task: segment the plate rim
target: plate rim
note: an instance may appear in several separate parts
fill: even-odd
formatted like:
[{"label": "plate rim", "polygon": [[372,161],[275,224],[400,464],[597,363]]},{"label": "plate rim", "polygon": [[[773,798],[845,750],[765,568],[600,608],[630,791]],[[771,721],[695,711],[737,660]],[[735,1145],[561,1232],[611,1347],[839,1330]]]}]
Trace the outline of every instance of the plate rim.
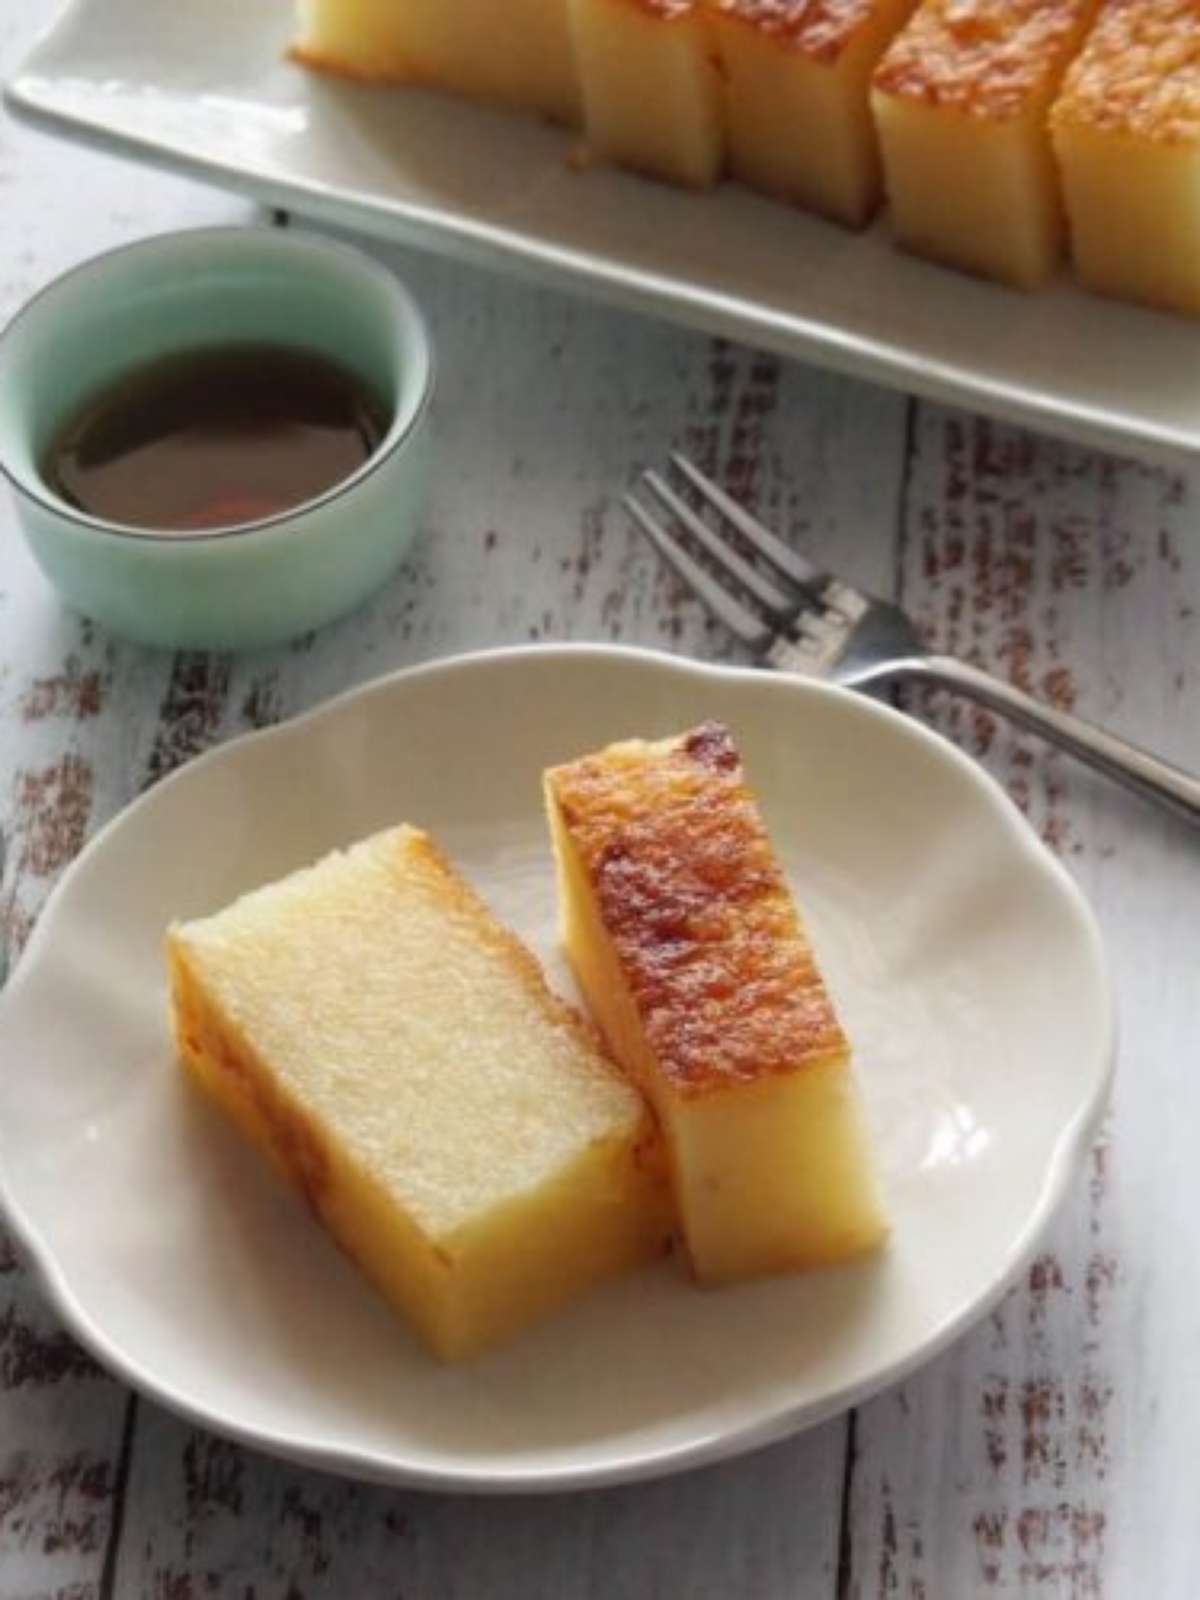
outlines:
[{"label": "plate rim", "polygon": [[1068,902],[1080,934],[1087,942],[1104,1008],[1098,1059],[1089,1094],[1059,1133],[1033,1209],[984,1292],[959,1304],[918,1348],[816,1401],[799,1401],[678,1445],[640,1450],[598,1465],[465,1469],[401,1463],[382,1452],[316,1444],[295,1434],[258,1428],[213,1412],[139,1367],[137,1360],[112,1341],[80,1303],[38,1226],[15,1199],[0,1159],[0,1214],[52,1309],[76,1340],[107,1370],[137,1392],[191,1424],[252,1449],[348,1478],[436,1492],[496,1495],[574,1492],[659,1478],[737,1457],[813,1428],[861,1404],[930,1362],[995,1307],[1033,1256],[1045,1229],[1060,1207],[1105,1117],[1115,1069],[1117,1037],[1116,997],[1098,921],[1080,887],[1029,824],[1003,786],[956,744],[917,719],[864,694],[823,680],[791,678],[749,667],[702,661],[644,647],[582,642],[491,647],[415,663],[353,685],[281,722],[215,744],[137,795],[103,824],[61,874],[39,912],[32,932],[0,995],[0,1021],[26,983],[50,934],[51,913],[75,878],[118,829],[170,787],[191,780],[196,768],[238,758],[246,746],[302,736],[313,724],[339,716],[347,707],[422,678],[469,671],[502,661],[567,656],[605,661],[622,660],[685,677],[740,681],[763,679],[802,693],[839,698],[882,722],[902,724],[907,732],[971,779],[1009,832]]},{"label": "plate rim", "polygon": [[[239,166],[149,136],[111,129],[98,119],[65,110],[38,91],[37,63],[76,16],[103,6],[106,0],[65,0],[0,91],[0,98],[14,118],[50,134],[235,192],[273,209],[292,210],[319,221],[489,267],[516,272],[555,288],[743,342],[855,379],[940,402],[971,408],[1093,448],[1131,452],[1174,467],[1200,458],[1200,432],[1124,412],[1116,418],[1095,405],[1038,392],[1027,384],[974,372],[969,366],[910,352],[888,340],[843,329],[802,312],[777,313],[741,296],[604,258],[586,250],[531,238],[518,230],[404,199],[381,202],[316,178],[271,176],[253,165]],[[1130,315],[1147,309],[1126,305]]]}]

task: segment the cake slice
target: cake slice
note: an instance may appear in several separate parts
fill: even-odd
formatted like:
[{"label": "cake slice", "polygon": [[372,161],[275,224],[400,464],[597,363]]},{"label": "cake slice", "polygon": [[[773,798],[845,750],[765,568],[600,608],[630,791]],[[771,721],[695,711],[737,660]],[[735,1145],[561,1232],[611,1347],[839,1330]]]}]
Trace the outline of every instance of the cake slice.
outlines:
[{"label": "cake slice", "polygon": [[721,174],[723,159],[721,88],[704,11],[695,0],[568,0],[584,110],[584,123],[589,151],[608,161],[694,188],[712,185]]},{"label": "cake slice", "polygon": [[872,103],[880,136],[892,222],[897,241],[914,252],[1023,288],[1032,289],[1052,275],[1062,255],[1065,233],[1061,199],[1047,125],[1048,109],[1093,17],[1097,0],[925,0],[883,57],[875,72]]},{"label": "cake slice", "polygon": [[731,174],[757,189],[856,227],[865,224],[878,206],[881,186],[877,140],[869,109],[869,80],[880,54],[914,8],[915,0],[845,0],[839,4],[812,4],[810,0],[706,0],[725,85],[728,162]]},{"label": "cake slice", "polygon": [[168,936],[174,1027],[182,1059],[199,1084],[296,1185],[339,1243],[444,1359],[466,1358],[506,1338],[598,1282],[662,1251],[670,1230],[669,1203],[652,1121],[642,1100],[601,1052],[591,1029],[547,988],[535,959],[493,917],[422,832],[400,826],[244,897],[217,915],[173,927]]},{"label": "cake slice", "polygon": [[292,54],[308,65],[371,81],[413,83],[533,111],[570,123],[578,119],[579,99],[565,0],[429,0],[298,0],[298,33]]},{"label": "cake slice", "polygon": [[847,1043],[731,740],[723,726],[711,723],[661,743],[625,742],[546,773],[549,818],[558,862],[564,942],[585,997],[617,1058],[652,1103],[663,1129],[686,1249],[699,1279],[716,1282],[842,1260],[881,1242],[885,1229]]},{"label": "cake slice", "polygon": [[1095,291],[1200,315],[1200,8],[1191,0],[1110,0],[1066,79],[1051,116],[1053,139],[1063,178],[1075,268],[1082,283]]}]

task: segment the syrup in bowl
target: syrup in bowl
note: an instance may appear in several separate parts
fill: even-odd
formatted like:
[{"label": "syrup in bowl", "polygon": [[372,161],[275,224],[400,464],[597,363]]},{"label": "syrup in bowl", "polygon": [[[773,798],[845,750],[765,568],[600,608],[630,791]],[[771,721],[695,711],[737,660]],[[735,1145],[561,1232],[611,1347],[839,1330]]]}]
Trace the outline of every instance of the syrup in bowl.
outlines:
[{"label": "syrup in bowl", "polygon": [[57,432],[43,458],[41,473],[48,486],[71,506],[109,523],[179,535],[256,522],[313,501],[355,473],[376,450],[390,423],[388,408],[359,377],[333,360],[310,350],[273,344],[241,343],[181,352],[134,369],[83,403]]}]

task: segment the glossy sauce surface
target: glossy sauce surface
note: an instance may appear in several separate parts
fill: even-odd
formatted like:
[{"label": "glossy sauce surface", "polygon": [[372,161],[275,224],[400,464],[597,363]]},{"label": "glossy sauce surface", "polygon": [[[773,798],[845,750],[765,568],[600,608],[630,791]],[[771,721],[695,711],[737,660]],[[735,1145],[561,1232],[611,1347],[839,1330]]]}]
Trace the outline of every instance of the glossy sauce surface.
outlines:
[{"label": "glossy sauce surface", "polygon": [[262,344],[234,344],[175,355],[134,370],[83,404],[54,438],[41,466],[47,486],[75,507],[109,522],[181,534],[251,522],[285,512],[316,498],[355,472],[373,452],[389,425],[386,406],[358,377],[324,357],[301,349]]}]

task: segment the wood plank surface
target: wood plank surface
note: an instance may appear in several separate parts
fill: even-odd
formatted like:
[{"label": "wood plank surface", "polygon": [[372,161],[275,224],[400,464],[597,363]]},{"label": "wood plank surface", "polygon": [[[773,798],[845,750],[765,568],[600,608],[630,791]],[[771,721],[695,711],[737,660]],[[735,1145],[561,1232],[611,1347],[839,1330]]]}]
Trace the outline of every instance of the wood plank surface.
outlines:
[{"label": "wood plank surface", "polygon": [[[384,1595],[535,1600],[771,1600],[1018,1595],[1040,1600],[1189,1599],[1200,1593],[1200,1501],[1191,1449],[1200,1421],[1200,1260],[1191,1237],[1200,1177],[1190,1153],[1200,1115],[1192,944],[1200,871],[1197,838],[961,703],[913,703],[999,776],[1091,898],[1103,922],[1123,1012],[1122,1056],[1110,1125],[1034,1262],[995,1314],[915,1377],[846,1417],[756,1456],[667,1482],[571,1497],[500,1501],[408,1494],[328,1478],[245,1451],[184,1424],[105,1377],[59,1328],[12,1246],[0,1233],[0,1600]],[[0,507],[0,928],[14,960],[56,879],[88,837],[135,794],[211,744],[281,719],[383,671],[467,648],[546,639],[616,639],[714,658],[735,654],[630,532],[616,498],[637,470],[681,446],[790,537],[864,585],[901,594],[935,641],[1200,769],[1198,481],[1051,442],[413,252],[387,253],[430,315],[442,373],[434,420],[439,465],[421,538],[398,577],[354,617],[283,649],[243,657],[141,652],[62,612],[21,546],[9,504]],[[117,241],[200,222],[248,220],[242,203],[18,130],[0,119],[0,323],[59,270]],[[17,0],[0,13],[0,75],[18,60],[46,12],[35,0]]]},{"label": "wood plank surface", "polygon": [[[1200,1119],[1195,1000],[1183,974],[1200,888],[1197,836],[960,700],[933,707],[937,722],[998,776],[1085,890],[1101,918],[1120,1000],[1122,1047],[1110,1124],[1030,1268],[1000,1308],[949,1354],[859,1413],[851,1497],[854,1596],[1058,1595],[1076,1600],[1143,1595],[1184,1597],[1200,1592],[1200,1500],[1190,1449],[1200,1411],[1200,1257],[1183,1243],[1200,1189],[1190,1145]],[[942,409],[922,406],[911,445],[900,561],[901,593],[934,639],[1044,696],[1200,770],[1198,615],[1200,608],[1199,479],[1095,455]]]},{"label": "wood plank surface", "polygon": [[[22,547],[6,492],[0,512],[0,966],[15,958],[51,886],[91,832],[132,797],[169,662],[114,644],[89,625],[64,615]],[[59,1326],[0,1228],[0,1595],[85,1600],[100,1593],[118,1497],[118,1468],[129,1399],[123,1388],[100,1372]],[[15,128],[0,114],[0,326],[54,275],[92,254],[144,232],[246,217],[248,208],[207,191],[53,144]],[[0,8],[0,76],[6,75],[30,44],[45,15],[44,6],[23,2]],[[5,1060],[0,1070],[19,1071],[21,1064]]]}]

